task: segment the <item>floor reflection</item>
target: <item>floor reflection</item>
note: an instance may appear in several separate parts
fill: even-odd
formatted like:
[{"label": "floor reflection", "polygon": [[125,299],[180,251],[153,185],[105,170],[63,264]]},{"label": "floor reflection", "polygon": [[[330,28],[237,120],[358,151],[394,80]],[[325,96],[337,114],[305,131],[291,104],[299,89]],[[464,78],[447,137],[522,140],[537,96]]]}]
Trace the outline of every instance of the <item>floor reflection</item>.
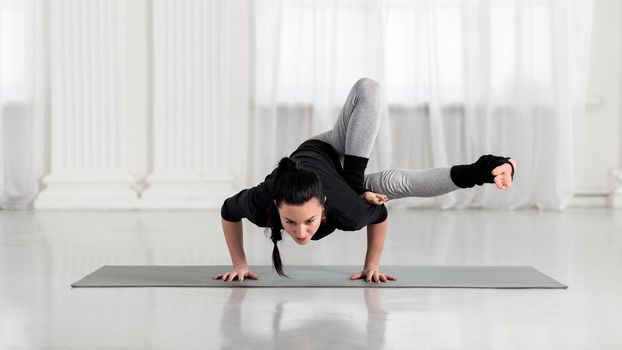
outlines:
[{"label": "floor reflection", "polygon": [[[231,288],[231,292],[223,308],[220,322],[221,342],[221,349],[238,349],[242,346],[250,346],[257,349],[269,348],[300,349],[304,350],[313,349],[340,348],[375,349],[381,349],[385,342],[385,332],[388,312],[382,308],[380,289],[374,288],[361,288],[367,313],[365,327],[361,327],[352,317],[358,317],[357,313],[351,310],[360,304],[337,305],[330,311],[326,312],[322,311],[314,304],[301,303],[294,301],[280,300],[275,303],[271,319],[265,321],[271,323],[269,335],[257,332],[253,329],[245,329],[244,324],[253,324],[244,322],[244,317],[249,315],[245,312],[244,301],[249,292],[247,288]],[[304,312],[300,312],[299,307],[305,308]],[[307,314],[301,318],[300,314]],[[291,304],[295,307],[286,307]]]}]

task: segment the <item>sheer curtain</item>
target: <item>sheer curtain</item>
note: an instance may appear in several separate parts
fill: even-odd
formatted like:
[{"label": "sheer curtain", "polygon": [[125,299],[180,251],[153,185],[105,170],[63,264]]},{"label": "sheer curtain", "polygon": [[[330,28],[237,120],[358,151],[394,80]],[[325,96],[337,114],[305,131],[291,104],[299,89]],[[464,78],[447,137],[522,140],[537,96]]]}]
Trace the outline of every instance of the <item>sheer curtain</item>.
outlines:
[{"label": "sheer curtain", "polygon": [[349,1],[267,0],[254,2],[254,106],[252,150],[254,157],[252,181],[260,180],[276,163],[279,157],[287,155],[304,139],[331,127],[351,85],[363,75],[375,79],[384,86],[386,106],[384,121],[368,171],[390,168],[418,169],[473,162],[482,154],[508,155],[518,160],[518,170],[513,189],[502,193],[491,186],[456,192],[433,199],[405,199],[393,203],[419,206],[507,208],[528,207],[564,209],[574,193],[573,160],[573,125],[584,110],[591,32],[592,0],[469,0],[424,1],[420,0]]},{"label": "sheer curtain", "polygon": [[41,15],[44,10],[45,1],[33,0],[0,0],[0,209],[20,209],[29,208],[39,189],[38,179],[43,175],[45,153],[44,144],[47,138],[44,132],[46,95],[45,88],[45,40],[41,37],[44,33],[45,17]]}]

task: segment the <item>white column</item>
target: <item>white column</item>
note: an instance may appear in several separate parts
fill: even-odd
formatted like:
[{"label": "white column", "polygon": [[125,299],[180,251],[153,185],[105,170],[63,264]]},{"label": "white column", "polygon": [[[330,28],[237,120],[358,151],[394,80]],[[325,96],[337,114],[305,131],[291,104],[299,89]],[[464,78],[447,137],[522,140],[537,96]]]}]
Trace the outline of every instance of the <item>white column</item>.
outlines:
[{"label": "white column", "polygon": [[[232,38],[232,27],[236,24],[230,1],[187,0],[182,2],[173,0],[154,0],[153,5],[153,63],[154,67],[153,116],[153,171],[147,178],[148,188],[142,193],[140,206],[144,208],[175,208],[186,209],[219,208],[223,200],[234,191],[229,158],[231,146],[237,141],[230,138],[230,124],[233,120],[234,96],[240,97],[239,86],[234,86],[235,67],[231,64],[233,45],[245,45]],[[246,100],[236,102],[246,105]]]},{"label": "white column", "polygon": [[50,5],[51,97],[51,173],[43,179],[45,187],[34,203],[36,209],[119,209],[136,207],[137,195],[133,180],[127,170],[127,122],[128,116],[127,85],[127,2],[123,0],[52,0]]}]

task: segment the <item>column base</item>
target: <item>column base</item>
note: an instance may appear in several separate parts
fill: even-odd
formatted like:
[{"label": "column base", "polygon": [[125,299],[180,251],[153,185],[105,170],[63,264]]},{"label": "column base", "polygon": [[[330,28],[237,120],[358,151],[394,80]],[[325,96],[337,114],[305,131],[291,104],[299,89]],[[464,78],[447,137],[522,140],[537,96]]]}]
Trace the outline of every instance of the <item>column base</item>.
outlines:
[{"label": "column base", "polygon": [[233,185],[234,178],[230,173],[219,171],[209,171],[204,173],[196,171],[163,171],[157,172],[147,178],[148,187],[141,195],[139,206],[140,209],[155,209],[197,210],[216,209],[220,209],[224,200],[237,191]]},{"label": "column base", "polygon": [[133,180],[130,175],[117,172],[106,173],[89,171],[70,173],[52,173],[43,179],[45,189],[40,192],[33,204],[34,209],[41,210],[123,210],[136,209],[138,201],[137,189]]}]

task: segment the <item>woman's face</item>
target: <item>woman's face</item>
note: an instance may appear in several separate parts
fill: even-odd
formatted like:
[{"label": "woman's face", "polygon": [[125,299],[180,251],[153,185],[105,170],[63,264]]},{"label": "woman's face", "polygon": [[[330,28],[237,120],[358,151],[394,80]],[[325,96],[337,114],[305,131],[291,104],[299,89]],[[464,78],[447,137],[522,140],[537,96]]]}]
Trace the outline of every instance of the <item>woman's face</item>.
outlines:
[{"label": "woman's face", "polygon": [[303,204],[297,205],[293,205],[282,202],[278,209],[282,225],[285,230],[298,244],[302,245],[307,244],[318,229],[321,223],[323,211],[324,209],[317,198],[314,197]]}]

